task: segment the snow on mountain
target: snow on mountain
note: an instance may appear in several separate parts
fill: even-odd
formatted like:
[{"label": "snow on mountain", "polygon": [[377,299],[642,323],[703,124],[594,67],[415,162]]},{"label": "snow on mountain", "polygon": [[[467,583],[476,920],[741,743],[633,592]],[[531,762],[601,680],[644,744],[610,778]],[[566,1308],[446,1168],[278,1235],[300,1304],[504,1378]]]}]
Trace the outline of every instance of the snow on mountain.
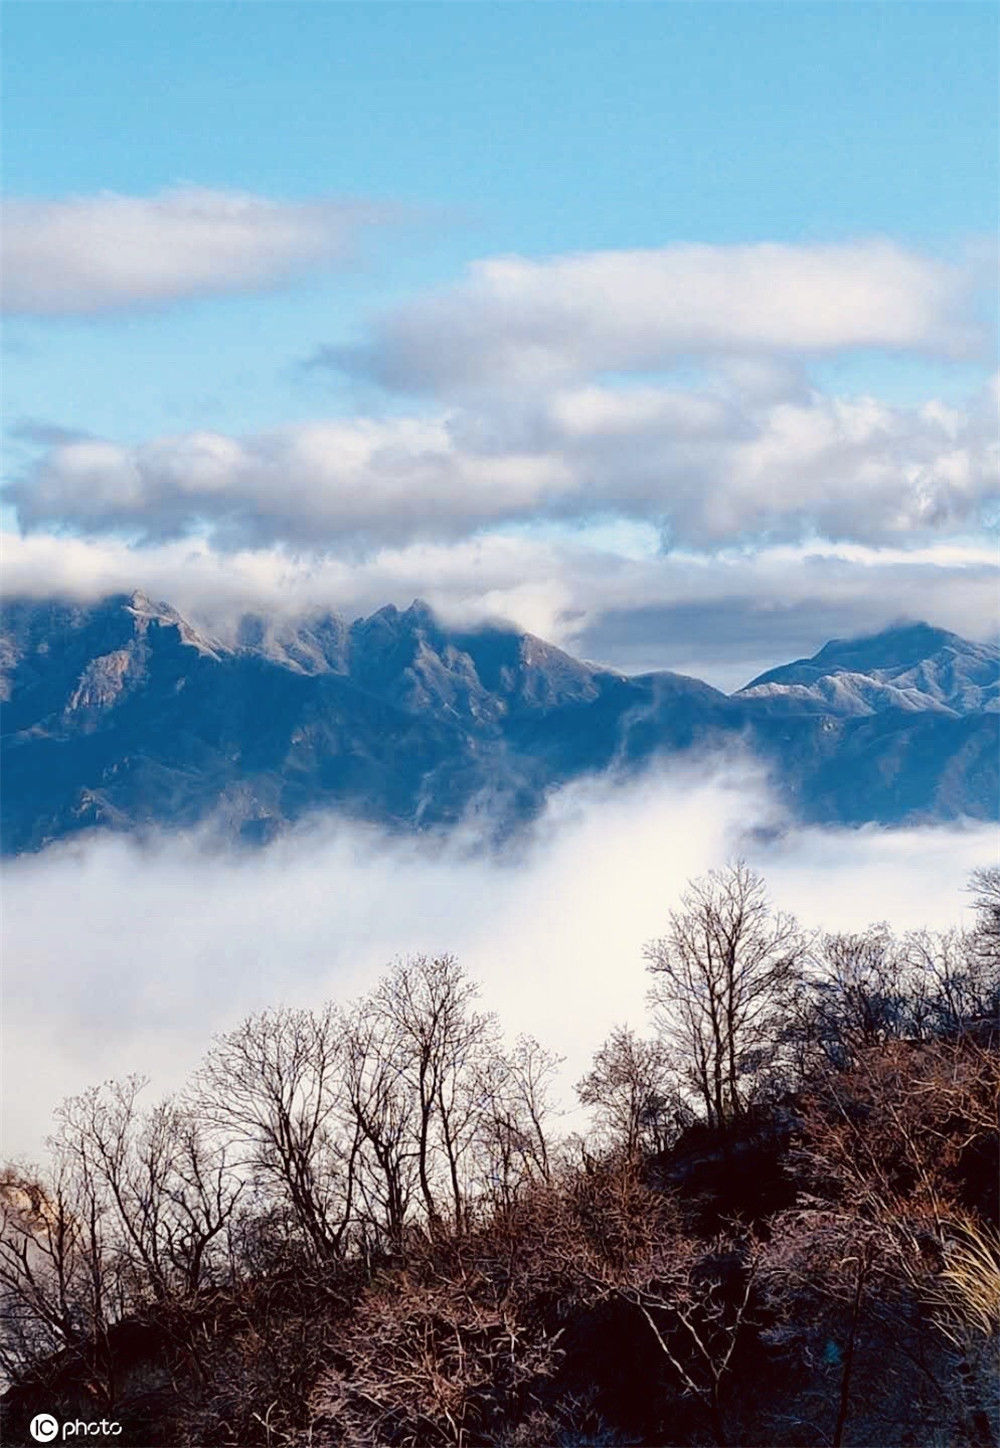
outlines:
[{"label": "snow on mountain", "polygon": [[36,849],[80,830],[186,826],[212,819],[237,838],[258,842],[314,811],[330,809],[396,829],[449,828],[476,810],[507,831],[537,814],[551,789],[580,776],[633,772],[669,755],[701,758],[721,747],[753,751],[769,770],[773,788],[793,816],[825,824],[995,817],[997,810],[997,650],[920,624],[826,645],[816,656],[768,672],[732,697],[681,674],[662,672],[632,677],[576,659],[543,640],[501,626],[462,631],[448,628],[420,601],[352,621],[322,613],[291,621],[247,616],[229,643],[194,627],[174,609],[136,592],[83,606],[58,600],[10,600],[0,635],[3,694],[3,847],[8,853]]},{"label": "snow on mountain", "polygon": [[765,672],[736,694],[739,699],[847,716],[869,715],[895,709],[907,712],[932,711],[956,717],[978,712],[1000,710],[1000,647],[990,644],[975,643],[924,623],[893,627],[865,638],[831,641],[814,656]]}]

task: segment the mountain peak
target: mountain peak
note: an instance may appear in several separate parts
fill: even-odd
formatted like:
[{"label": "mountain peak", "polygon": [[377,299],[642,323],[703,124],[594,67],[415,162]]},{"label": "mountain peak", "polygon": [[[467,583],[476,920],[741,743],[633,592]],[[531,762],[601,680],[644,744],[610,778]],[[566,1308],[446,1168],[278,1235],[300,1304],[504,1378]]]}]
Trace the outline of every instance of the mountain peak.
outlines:
[{"label": "mountain peak", "polygon": [[403,616],[416,622],[436,622],[436,614],[430,605],[424,600],[418,597],[413,599]]},{"label": "mountain peak", "polygon": [[947,647],[967,648],[966,642],[960,636],[922,621],[895,623],[877,632],[846,639],[834,639],[825,644],[810,661],[818,666],[838,663],[844,666],[890,667],[911,665],[930,657]]},{"label": "mountain peak", "polygon": [[5,690],[4,844],[8,850],[32,849],[86,827],[125,829],[218,820],[226,830],[268,833],[324,807],[378,823],[423,828],[455,824],[488,799],[503,830],[538,813],[553,787],[584,776],[632,771],[666,755],[743,740],[759,751],[791,807],[812,819],[845,822],[994,816],[995,806],[998,650],[921,624],[901,625],[864,639],[833,640],[812,659],[774,671],[734,700],[679,675],[626,676],[589,665],[508,624],[452,629],[418,598],[402,613],[394,604],[352,624],[333,614],[245,618],[231,647],[200,634],[176,610],[136,589],[87,606],[56,600],[9,600],[0,637]]},{"label": "mountain peak", "polygon": [[1000,708],[1000,651],[995,645],[974,643],[948,631],[919,621],[894,624],[874,634],[828,641],[815,655],[762,673],[738,693],[745,699],[765,699],[772,704],[794,704],[842,715],[871,714],[888,709],[961,715]]},{"label": "mountain peak", "polygon": [[389,603],[372,612],[355,620],[356,625],[361,627],[387,625],[409,629],[437,626],[437,617],[430,605],[420,598],[414,598],[408,607],[402,610],[393,603]]}]

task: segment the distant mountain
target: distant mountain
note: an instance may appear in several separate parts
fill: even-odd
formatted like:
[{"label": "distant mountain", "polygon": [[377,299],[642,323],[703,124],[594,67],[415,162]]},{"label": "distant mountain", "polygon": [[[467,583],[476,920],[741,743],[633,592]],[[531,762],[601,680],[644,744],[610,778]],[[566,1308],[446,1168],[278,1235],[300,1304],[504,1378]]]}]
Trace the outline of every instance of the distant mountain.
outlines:
[{"label": "distant mountain", "polygon": [[994,645],[971,643],[952,633],[921,623],[891,628],[866,638],[831,641],[812,657],[765,672],[740,691],[740,698],[842,715],[870,715],[890,709],[937,712],[957,717],[977,712],[1000,710],[1000,650]]},{"label": "distant mountain", "polygon": [[575,659],[540,639],[499,626],[467,631],[448,629],[419,600],[403,612],[391,606],[352,622],[328,613],[291,622],[248,616],[230,643],[200,632],[172,608],[137,593],[82,606],[56,600],[13,600],[6,606],[0,640],[3,717],[2,845],[8,853],[32,850],[83,829],[191,825],[210,818],[236,838],[258,841],[321,808],[404,829],[446,827],[477,811],[506,830],[537,814],[551,788],[583,775],[633,773],[654,758],[739,743],[768,763],[775,787],[797,817],[829,823],[996,817],[998,651],[919,624],[827,646],[813,658],[771,671],[731,697],[684,675],[664,672],[631,677]]}]

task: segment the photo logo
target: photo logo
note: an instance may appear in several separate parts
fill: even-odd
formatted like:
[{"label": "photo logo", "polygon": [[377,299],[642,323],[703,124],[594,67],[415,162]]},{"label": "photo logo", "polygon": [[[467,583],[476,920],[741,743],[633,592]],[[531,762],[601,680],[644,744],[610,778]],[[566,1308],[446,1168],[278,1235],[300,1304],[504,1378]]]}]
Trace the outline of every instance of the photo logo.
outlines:
[{"label": "photo logo", "polygon": [[[117,1421],[103,1419],[99,1421],[67,1420],[61,1424],[61,1439],[64,1443],[69,1439],[93,1437],[120,1436],[123,1426]],[[49,1413],[41,1413],[32,1418],[29,1428],[32,1438],[41,1443],[52,1443],[60,1434],[60,1422]]]}]

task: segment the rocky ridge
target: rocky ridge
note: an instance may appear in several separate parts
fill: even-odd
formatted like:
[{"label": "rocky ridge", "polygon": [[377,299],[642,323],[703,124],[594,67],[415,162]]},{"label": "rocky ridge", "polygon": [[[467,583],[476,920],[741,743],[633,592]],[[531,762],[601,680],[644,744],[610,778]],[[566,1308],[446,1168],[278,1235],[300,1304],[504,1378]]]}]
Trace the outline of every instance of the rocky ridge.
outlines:
[{"label": "rocky ridge", "polygon": [[174,609],[135,592],[84,605],[58,600],[10,600],[0,636],[4,771],[3,842],[6,852],[33,850],[82,830],[190,826],[210,819],[235,838],[256,842],[324,808],[398,829],[447,829],[475,812],[506,832],[536,815],[552,788],[583,775],[625,776],[668,756],[699,757],[720,749],[750,750],[766,763],[777,793],[795,818],[836,824],[996,817],[999,650],[923,624],[902,626],[862,639],[832,641],[812,657],[766,672],[731,697],[681,673],[661,672],[632,677],[579,660],[539,638],[500,626],[461,631],[446,627],[426,604],[386,608],[352,622],[329,613],[289,621],[246,616],[229,642],[199,630]]}]

